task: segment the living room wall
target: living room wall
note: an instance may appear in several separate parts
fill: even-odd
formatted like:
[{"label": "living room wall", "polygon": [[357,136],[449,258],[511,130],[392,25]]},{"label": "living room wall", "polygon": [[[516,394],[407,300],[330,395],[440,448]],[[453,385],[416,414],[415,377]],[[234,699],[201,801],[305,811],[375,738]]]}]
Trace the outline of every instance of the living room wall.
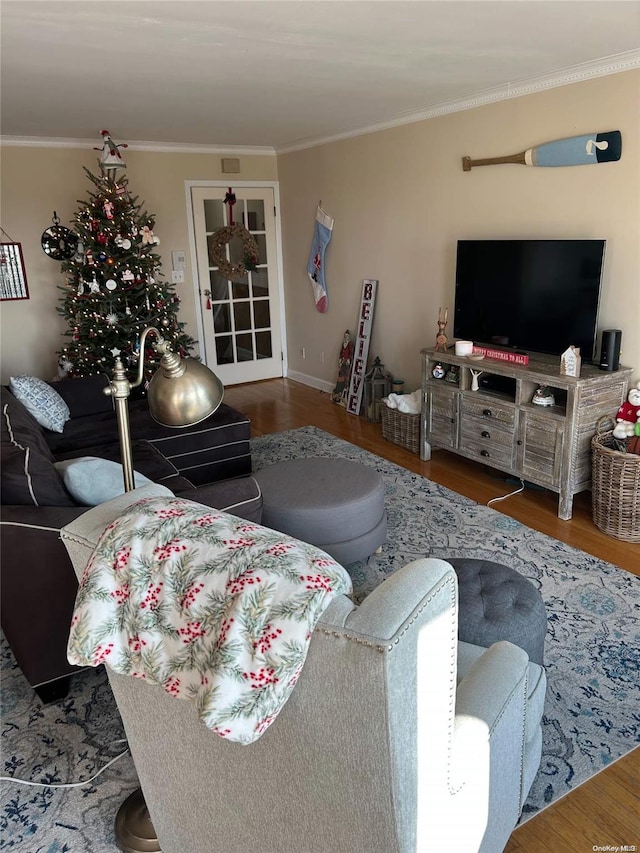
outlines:
[{"label": "living room wall", "polygon": [[[622,362],[635,368],[635,378],[640,380],[640,129],[637,122],[640,88],[640,72],[633,70],[278,156],[240,155],[242,180],[280,180],[289,375],[328,390],[335,384],[338,354],[345,329],[355,330],[363,277],[380,280],[370,355],[380,355],[389,370],[405,379],[407,391],[419,386],[421,348],[434,345],[439,306],[453,308],[456,240],[463,238],[514,237],[607,238],[607,250],[600,311],[600,328],[623,329]],[[11,238],[22,243],[31,299],[0,303],[2,382],[20,371],[48,378],[57,374],[56,356],[66,324],[56,313],[63,278],[58,264],[43,254],[39,239],[56,209],[63,225],[69,225],[80,201],[85,202],[92,186],[81,167],[97,170],[97,152],[84,148],[2,146],[2,225]],[[170,276],[170,250],[187,249],[187,281],[176,289],[182,300],[180,315],[191,335],[197,336],[191,276],[184,181],[224,179],[218,154],[174,153],[127,150],[129,186],[155,217],[165,276]],[[621,129],[624,149],[620,162],[597,166],[551,169],[504,165],[462,171],[461,156],[483,157],[514,153],[542,142],[586,132]],[[315,309],[306,269],[317,201],[335,218],[333,237],[326,256],[329,309],[323,316]]]},{"label": "living room wall", "polygon": [[[26,147],[3,145],[1,154],[2,226],[13,240],[22,244],[30,299],[0,302],[1,361],[1,381],[6,384],[12,374],[27,373],[49,379],[57,375],[56,351],[63,345],[66,322],[56,311],[61,294],[57,286],[65,282],[58,263],[46,256],[41,247],[41,233],[49,226],[55,209],[62,225],[69,227],[80,202],[87,203],[94,186],[84,172],[83,165],[94,174],[99,173],[98,152],[85,148],[51,147]],[[198,337],[193,292],[185,187],[186,180],[226,180],[221,171],[221,154],[177,153],[128,150],[126,156],[129,190],[156,219],[155,232],[161,240],[158,250],[163,262],[163,275],[170,281],[172,249],[186,250],[187,266],[184,284],[177,285],[176,292],[181,297],[180,320],[186,322],[186,331],[194,337]],[[244,181],[277,179],[276,156],[239,154],[241,173],[235,177]]]},{"label": "living room wall", "polygon": [[[355,332],[363,278],[380,280],[369,356],[379,356],[394,376],[404,378],[406,391],[420,385],[420,349],[435,344],[439,306],[453,310],[456,240],[476,238],[606,238],[607,246],[598,328],[622,328],[622,363],[635,368],[635,380],[640,379],[640,150],[638,115],[640,72],[634,71],[595,79],[282,155],[278,159],[281,200],[289,366],[289,374],[319,388],[332,388],[336,380],[337,360],[345,329]],[[622,131],[623,153],[620,162],[587,167],[535,168],[518,165],[498,165],[462,172],[461,157],[478,158],[512,154],[541,143],[574,135],[615,129]],[[325,259],[330,307],[325,315],[316,311],[306,270],[317,201],[336,221]],[[561,346],[572,344],[557,330]]]}]

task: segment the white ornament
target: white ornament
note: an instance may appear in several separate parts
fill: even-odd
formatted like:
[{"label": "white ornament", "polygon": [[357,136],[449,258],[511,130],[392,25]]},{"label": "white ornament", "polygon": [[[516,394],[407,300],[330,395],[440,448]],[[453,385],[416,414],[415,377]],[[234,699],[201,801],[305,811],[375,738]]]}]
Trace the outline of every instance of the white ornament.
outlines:
[{"label": "white ornament", "polygon": [[110,313],[106,315],[105,319],[107,324],[111,326],[115,326],[118,322],[118,318],[117,314],[113,313]]},{"label": "white ornament", "polygon": [[142,236],[142,240],[141,241],[143,245],[158,245],[160,242],[159,238],[153,233],[152,229],[148,226],[143,226],[140,232]]},{"label": "white ornament", "polygon": [[110,279],[106,281],[105,285],[108,290],[113,290],[117,289],[117,283],[114,279]]},{"label": "white ornament", "polygon": [[111,354],[115,357],[117,357],[120,355],[121,351],[119,348],[115,347],[110,350]]}]

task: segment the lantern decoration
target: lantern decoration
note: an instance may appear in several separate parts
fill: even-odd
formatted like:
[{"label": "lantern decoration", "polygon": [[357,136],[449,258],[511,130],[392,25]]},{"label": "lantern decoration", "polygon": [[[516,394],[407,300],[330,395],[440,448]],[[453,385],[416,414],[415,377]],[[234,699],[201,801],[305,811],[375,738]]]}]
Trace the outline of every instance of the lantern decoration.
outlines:
[{"label": "lantern decoration", "polygon": [[382,400],[390,394],[392,385],[392,378],[390,374],[385,371],[384,364],[382,364],[379,357],[376,357],[369,371],[365,376],[364,388],[365,394],[365,411],[367,420],[371,422],[381,422],[381,414],[380,409]]}]

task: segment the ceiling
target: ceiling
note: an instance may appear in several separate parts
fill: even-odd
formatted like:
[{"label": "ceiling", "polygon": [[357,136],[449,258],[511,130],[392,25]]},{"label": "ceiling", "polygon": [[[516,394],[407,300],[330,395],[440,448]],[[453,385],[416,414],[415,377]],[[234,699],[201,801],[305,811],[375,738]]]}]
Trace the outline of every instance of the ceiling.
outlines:
[{"label": "ceiling", "polygon": [[107,127],[115,139],[133,146],[289,150],[448,112],[604,74],[640,67],[640,3],[633,0],[489,0],[181,0],[1,0],[1,138],[32,137],[98,143],[100,130]]}]

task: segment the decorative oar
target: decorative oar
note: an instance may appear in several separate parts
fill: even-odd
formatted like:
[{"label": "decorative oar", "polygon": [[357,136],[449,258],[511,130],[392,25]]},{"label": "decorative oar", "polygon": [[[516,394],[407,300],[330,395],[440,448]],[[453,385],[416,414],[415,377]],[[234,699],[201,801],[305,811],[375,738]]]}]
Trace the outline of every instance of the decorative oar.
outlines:
[{"label": "decorative oar", "polygon": [[473,160],[469,157],[462,157],[463,171],[470,171],[472,167],[498,164],[513,163],[531,166],[544,166],[551,167],[585,165],[617,161],[621,158],[622,143],[620,130],[571,137],[554,141],[531,148],[517,154],[501,157]]}]

